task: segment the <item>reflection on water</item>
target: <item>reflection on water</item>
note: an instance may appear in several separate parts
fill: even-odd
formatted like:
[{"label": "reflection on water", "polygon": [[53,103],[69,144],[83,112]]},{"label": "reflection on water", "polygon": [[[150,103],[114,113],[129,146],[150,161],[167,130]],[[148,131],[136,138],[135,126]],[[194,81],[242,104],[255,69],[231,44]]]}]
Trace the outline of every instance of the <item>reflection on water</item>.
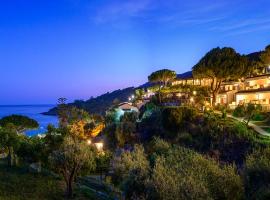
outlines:
[{"label": "reflection on water", "polygon": [[14,105],[8,106],[4,105],[0,105],[0,118],[13,114],[15,114],[24,115],[34,119],[38,122],[40,126],[39,129],[26,131],[26,134],[30,136],[46,132],[46,127],[47,129],[48,124],[52,124],[56,126],[57,126],[58,123],[57,118],[56,116],[48,116],[40,114],[40,113],[45,112],[54,107],[56,105]]}]

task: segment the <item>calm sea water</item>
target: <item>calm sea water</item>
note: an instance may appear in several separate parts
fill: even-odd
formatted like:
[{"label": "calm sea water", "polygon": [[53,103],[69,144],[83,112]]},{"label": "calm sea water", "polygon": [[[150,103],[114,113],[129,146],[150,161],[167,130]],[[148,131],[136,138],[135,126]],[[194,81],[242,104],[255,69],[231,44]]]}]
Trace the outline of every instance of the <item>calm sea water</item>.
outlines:
[{"label": "calm sea water", "polygon": [[24,115],[36,120],[40,125],[39,129],[26,131],[26,135],[32,136],[37,134],[46,132],[46,127],[47,129],[48,124],[52,124],[56,126],[57,126],[58,122],[56,116],[50,116],[42,115],[41,113],[47,111],[55,106],[56,105],[14,105],[8,106],[4,105],[0,105],[0,118],[13,114],[15,114]]}]

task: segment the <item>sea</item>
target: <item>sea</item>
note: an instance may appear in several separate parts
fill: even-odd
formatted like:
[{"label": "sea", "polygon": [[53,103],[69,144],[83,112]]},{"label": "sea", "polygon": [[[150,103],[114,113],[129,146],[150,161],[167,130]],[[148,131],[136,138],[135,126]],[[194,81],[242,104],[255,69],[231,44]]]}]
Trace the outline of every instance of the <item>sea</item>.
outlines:
[{"label": "sea", "polygon": [[15,114],[27,116],[31,118],[36,120],[39,124],[39,128],[34,130],[29,130],[24,133],[28,136],[34,136],[38,134],[42,134],[46,133],[48,124],[51,124],[55,126],[59,125],[58,124],[58,120],[56,116],[51,116],[40,114],[44,112],[45,112],[54,107],[56,106],[54,105],[0,105],[0,118],[10,115]]}]

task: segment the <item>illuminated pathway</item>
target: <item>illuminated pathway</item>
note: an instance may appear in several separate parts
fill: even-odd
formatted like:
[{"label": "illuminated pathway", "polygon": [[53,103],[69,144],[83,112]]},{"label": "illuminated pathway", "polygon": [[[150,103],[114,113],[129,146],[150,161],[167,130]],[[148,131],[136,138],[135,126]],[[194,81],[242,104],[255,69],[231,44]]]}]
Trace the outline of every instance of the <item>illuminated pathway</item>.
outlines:
[{"label": "illuminated pathway", "polygon": [[[264,136],[266,136],[270,137],[270,133],[269,133],[261,128],[261,127],[251,122],[250,121],[248,125],[253,128],[256,132]],[[226,115],[231,118],[232,118],[241,122],[245,121],[242,119],[244,118],[238,118],[233,116],[229,114]]]}]

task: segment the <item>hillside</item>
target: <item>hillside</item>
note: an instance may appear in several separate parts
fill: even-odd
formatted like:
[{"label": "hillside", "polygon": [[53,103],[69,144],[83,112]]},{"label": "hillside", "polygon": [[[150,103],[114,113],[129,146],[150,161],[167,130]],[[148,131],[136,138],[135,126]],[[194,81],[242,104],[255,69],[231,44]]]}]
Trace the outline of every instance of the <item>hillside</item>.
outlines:
[{"label": "hillside", "polygon": [[[147,88],[156,85],[153,83],[147,82],[135,88],[136,87],[129,87],[121,90],[121,89],[116,90],[112,92],[108,92],[102,95],[98,96],[94,98],[90,98],[90,99],[85,101],[81,100],[76,100],[68,105],[75,106],[85,110],[90,113],[101,114],[101,115],[105,114],[105,112],[113,103],[116,98],[119,102],[123,102],[128,101],[128,98],[134,93],[136,89],[140,89],[144,88],[145,89]],[[178,74],[176,78],[186,78],[192,76],[192,73],[193,72],[189,71],[182,74]],[[53,108],[47,112],[42,113],[42,114],[47,115],[56,115],[57,113],[57,107]]]},{"label": "hillside", "polygon": [[[76,100],[72,103],[68,104],[85,110],[90,113],[101,114],[105,114],[105,112],[113,103],[116,99],[120,102],[128,101],[128,98],[134,93],[135,89],[134,87],[131,87],[120,90],[116,90],[110,93],[109,92],[91,99],[85,101],[81,100]],[[47,112],[41,114],[48,115],[56,115],[57,113],[57,107],[53,108]]]}]

